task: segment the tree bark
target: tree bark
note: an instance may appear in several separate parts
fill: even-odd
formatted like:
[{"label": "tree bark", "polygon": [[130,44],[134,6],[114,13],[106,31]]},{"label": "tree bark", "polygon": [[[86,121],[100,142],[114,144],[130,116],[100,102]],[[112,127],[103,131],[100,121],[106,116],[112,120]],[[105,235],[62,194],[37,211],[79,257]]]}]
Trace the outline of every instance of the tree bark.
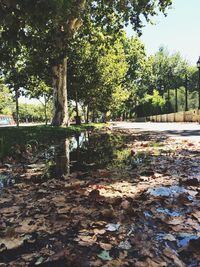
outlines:
[{"label": "tree bark", "polygon": [[94,124],[95,120],[95,111],[93,109],[92,114],[92,121]]},{"label": "tree bark", "polygon": [[62,60],[62,62],[53,67],[53,93],[54,113],[52,123],[53,126],[69,126],[68,102],[67,95],[67,57]]},{"label": "tree bark", "polygon": [[81,117],[79,115],[78,101],[78,97],[77,90],[76,91],[76,97],[75,101],[76,105],[76,115],[75,119],[76,121],[76,125],[81,125]]},{"label": "tree bark", "polygon": [[89,110],[90,112],[89,107],[89,103],[87,107],[87,113],[86,122],[88,125],[89,121]]},{"label": "tree bark", "polygon": [[47,99],[45,93],[44,96],[44,102],[45,116],[45,125],[49,124],[48,123],[47,114]]},{"label": "tree bark", "polygon": [[75,101],[76,105],[76,115],[78,118],[79,114],[78,104],[78,100],[77,89],[76,91],[76,97]]}]

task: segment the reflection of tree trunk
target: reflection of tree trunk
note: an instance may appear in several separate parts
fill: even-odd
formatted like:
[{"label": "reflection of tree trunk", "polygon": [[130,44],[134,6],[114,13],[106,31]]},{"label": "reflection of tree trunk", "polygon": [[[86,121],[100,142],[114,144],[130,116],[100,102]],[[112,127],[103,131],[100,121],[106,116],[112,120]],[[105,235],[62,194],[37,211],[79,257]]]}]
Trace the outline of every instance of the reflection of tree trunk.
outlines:
[{"label": "reflection of tree trunk", "polygon": [[18,88],[15,88],[15,96],[16,110],[16,122],[18,128],[19,126],[19,105],[18,96],[19,98]]},{"label": "reflection of tree trunk", "polygon": [[69,143],[70,145],[69,139],[66,139],[65,142],[65,146],[64,150],[65,154],[65,161],[66,159],[65,164],[65,174],[69,175],[70,171],[70,156]]},{"label": "reflection of tree trunk", "polygon": [[76,134],[75,137],[77,144],[76,154],[77,158],[77,162],[79,162],[80,156],[80,137],[79,139],[80,135],[78,134]]},{"label": "reflection of tree trunk", "polygon": [[52,122],[53,127],[54,126],[69,126],[68,102],[67,99],[67,58],[64,58],[61,63],[60,63],[53,67],[53,92],[54,110],[54,114]]},{"label": "reflection of tree trunk", "polygon": [[86,107],[84,104],[82,107],[84,119],[85,123],[87,120]]},{"label": "reflection of tree trunk", "polygon": [[48,122],[47,117],[47,101],[45,93],[44,96],[44,101],[45,115],[45,124],[46,126]]},{"label": "reflection of tree trunk", "polygon": [[65,139],[63,143],[62,144],[61,154],[60,155],[56,155],[56,173],[57,177],[61,178],[63,174],[64,175],[69,175],[70,171],[70,158],[69,143],[70,143],[68,139]]}]

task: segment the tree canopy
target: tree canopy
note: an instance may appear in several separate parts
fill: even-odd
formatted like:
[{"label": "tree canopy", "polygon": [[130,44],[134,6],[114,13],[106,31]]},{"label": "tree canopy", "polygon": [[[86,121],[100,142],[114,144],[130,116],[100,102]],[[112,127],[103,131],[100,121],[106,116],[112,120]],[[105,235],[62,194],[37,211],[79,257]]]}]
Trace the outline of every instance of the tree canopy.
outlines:
[{"label": "tree canopy", "polygon": [[28,67],[32,63],[34,66],[33,72],[41,77],[47,77],[46,73],[51,72],[53,83],[54,108],[53,125],[67,125],[69,121],[68,112],[66,83],[67,84],[66,75],[68,51],[73,39],[77,34],[79,29],[81,29],[81,35],[90,38],[94,35],[98,35],[98,28],[102,33],[111,34],[117,34],[124,25],[131,23],[135,31],[140,32],[144,22],[144,18],[148,21],[160,11],[165,13],[167,9],[171,4],[171,0],[147,0],[143,1],[107,0],[94,1],[78,0],[53,0],[49,1],[41,0],[37,0],[33,1],[29,0],[24,1],[18,0],[2,0],[0,4],[0,26],[1,44],[0,51],[1,53],[0,62],[6,62],[12,58],[8,56],[11,52],[21,53],[23,46],[27,49],[31,61],[27,61],[24,66]]}]

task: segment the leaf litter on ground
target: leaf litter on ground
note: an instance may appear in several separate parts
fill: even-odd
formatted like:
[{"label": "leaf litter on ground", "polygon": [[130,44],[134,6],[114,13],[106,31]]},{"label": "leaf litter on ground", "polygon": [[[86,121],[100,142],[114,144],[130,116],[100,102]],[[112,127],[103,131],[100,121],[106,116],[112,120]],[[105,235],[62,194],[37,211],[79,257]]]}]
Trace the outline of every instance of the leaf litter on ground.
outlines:
[{"label": "leaf litter on ground", "polygon": [[[29,174],[12,164],[13,174],[17,174],[19,169],[22,176],[21,182],[3,189],[0,196],[0,262],[6,266],[45,266],[49,264],[60,266],[178,266],[199,266],[200,214],[200,193],[199,189],[200,173],[200,144],[165,138],[160,141],[158,135],[137,134],[131,131],[127,133],[120,131],[116,135],[126,135],[127,139],[126,148],[129,152],[124,154],[123,165],[118,169],[116,164],[104,169],[94,169],[85,176],[84,181],[73,173],[60,179],[54,178],[48,180],[36,182],[31,179],[23,180]],[[2,174],[6,174],[6,167],[1,168]],[[32,162],[30,151],[28,156]]]}]

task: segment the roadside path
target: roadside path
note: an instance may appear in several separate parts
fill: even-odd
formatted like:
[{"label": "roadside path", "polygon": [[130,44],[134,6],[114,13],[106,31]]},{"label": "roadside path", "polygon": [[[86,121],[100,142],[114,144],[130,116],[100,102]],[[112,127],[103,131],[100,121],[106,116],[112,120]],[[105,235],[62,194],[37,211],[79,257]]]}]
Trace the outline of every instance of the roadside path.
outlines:
[{"label": "roadside path", "polygon": [[200,124],[196,123],[156,123],[148,122],[144,123],[136,122],[113,122],[113,128],[124,129],[131,129],[135,130],[139,132],[149,132],[160,133],[173,138],[178,138],[195,141],[200,142]]}]

